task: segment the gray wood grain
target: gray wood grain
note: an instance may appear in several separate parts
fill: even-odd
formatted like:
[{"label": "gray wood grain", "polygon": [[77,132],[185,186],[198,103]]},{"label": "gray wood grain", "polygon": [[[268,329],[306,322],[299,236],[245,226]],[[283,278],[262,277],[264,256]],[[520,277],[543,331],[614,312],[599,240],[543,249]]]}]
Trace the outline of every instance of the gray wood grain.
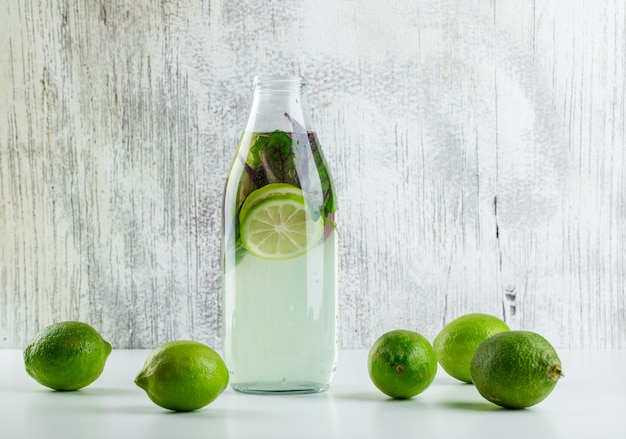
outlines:
[{"label": "gray wood grain", "polygon": [[561,347],[626,347],[626,15],[624,1],[462,1],[402,0],[393,2],[309,0],[299,2],[198,0],[152,1],[7,0],[0,6],[0,348],[21,347],[42,327],[55,321],[72,319],[90,322],[117,348],[141,348],[178,338],[193,338],[219,347],[221,285],[219,253],[221,197],[224,181],[249,109],[249,77],[256,73],[300,73],[308,78],[311,112],[337,187],[340,210],[340,343],[345,348],[368,347],[382,332],[404,326],[432,338],[447,321],[466,312],[487,312],[504,317],[511,327],[536,330]]}]

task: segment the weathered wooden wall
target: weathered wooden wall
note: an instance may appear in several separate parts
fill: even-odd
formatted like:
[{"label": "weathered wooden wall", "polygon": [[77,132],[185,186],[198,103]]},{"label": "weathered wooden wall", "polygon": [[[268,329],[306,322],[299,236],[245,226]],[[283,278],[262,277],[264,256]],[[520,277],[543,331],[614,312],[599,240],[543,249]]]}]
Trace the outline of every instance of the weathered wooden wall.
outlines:
[{"label": "weathered wooden wall", "polygon": [[626,347],[626,18],[624,0],[473,0],[312,0],[290,1],[268,0],[1,0],[0,5],[0,347],[22,347],[42,325],[71,318],[92,323],[116,347],[149,347],[173,338],[193,338],[219,346],[221,283],[219,261],[220,206],[223,183],[250,104],[249,77],[255,73],[301,73],[309,79],[309,102],[322,144],[333,171],[340,201],[340,335],[343,348],[367,347],[385,330],[405,326],[432,338],[445,322],[465,312],[481,311],[503,316],[512,327],[537,330],[560,347]]}]

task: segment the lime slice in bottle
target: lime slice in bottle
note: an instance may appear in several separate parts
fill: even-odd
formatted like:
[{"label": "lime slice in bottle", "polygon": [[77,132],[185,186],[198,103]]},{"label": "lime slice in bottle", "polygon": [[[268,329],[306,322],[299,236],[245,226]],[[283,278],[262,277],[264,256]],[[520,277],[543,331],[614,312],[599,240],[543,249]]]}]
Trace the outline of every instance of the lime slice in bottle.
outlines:
[{"label": "lime slice in bottle", "polygon": [[304,254],[317,245],[323,235],[324,227],[323,219],[320,215],[315,221],[302,196],[293,194],[283,194],[267,197],[257,202],[249,208],[244,216],[240,216],[240,235],[243,246],[252,254],[258,257],[266,259],[290,259]]},{"label": "lime slice in bottle", "polygon": [[246,198],[240,210],[239,215],[240,221],[246,216],[251,207],[252,207],[262,200],[279,195],[292,194],[303,198],[303,192],[299,187],[285,183],[273,183],[264,186],[250,193]]}]

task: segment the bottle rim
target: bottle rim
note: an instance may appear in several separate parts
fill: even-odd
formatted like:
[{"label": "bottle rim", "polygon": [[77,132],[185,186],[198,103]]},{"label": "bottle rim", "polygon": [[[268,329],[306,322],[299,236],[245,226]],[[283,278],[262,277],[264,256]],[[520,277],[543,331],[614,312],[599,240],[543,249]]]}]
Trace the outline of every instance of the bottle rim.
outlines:
[{"label": "bottle rim", "polygon": [[251,78],[253,88],[268,88],[276,90],[284,90],[298,88],[303,88],[306,84],[304,77],[297,75],[256,75]]}]

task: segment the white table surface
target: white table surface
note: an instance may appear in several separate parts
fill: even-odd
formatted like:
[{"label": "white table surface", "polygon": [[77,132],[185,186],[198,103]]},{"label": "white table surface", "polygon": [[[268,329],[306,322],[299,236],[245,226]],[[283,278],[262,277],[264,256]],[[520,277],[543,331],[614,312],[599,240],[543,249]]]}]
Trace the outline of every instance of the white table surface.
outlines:
[{"label": "white table surface", "polygon": [[56,392],[39,385],[25,373],[21,350],[0,350],[0,437],[4,439],[39,438],[53,439],[90,438],[151,438],[376,438],[391,439],[397,435],[408,438],[533,438],[626,438],[626,351],[559,350],[565,376],[546,400],[530,409],[513,411],[500,408],[484,400],[474,387],[451,379],[440,369],[432,386],[414,399],[399,401],[391,400],[377,390],[369,380],[366,363],[367,350],[341,351],[336,375],[330,390],[322,394],[289,396],[264,396],[240,394],[229,388],[212,404],[196,412],[176,413],[155,406],[143,391],[134,385],[133,381],[148,354],[147,350],[113,350],[102,376],[88,387],[76,392]]}]

